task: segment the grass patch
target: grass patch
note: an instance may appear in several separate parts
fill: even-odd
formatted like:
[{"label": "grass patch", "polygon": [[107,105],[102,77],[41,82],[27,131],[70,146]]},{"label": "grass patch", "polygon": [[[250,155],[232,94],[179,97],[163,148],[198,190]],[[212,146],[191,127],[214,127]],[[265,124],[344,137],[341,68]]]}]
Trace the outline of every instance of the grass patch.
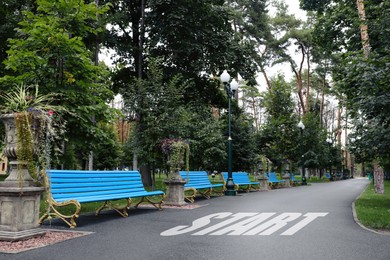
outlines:
[{"label": "grass patch", "polygon": [[7,175],[0,175],[0,181],[4,181],[5,178],[9,176]]},{"label": "grass patch", "polygon": [[385,194],[376,194],[375,192],[373,183],[370,183],[366,189],[356,201],[355,206],[357,217],[361,223],[365,226],[370,228],[384,230],[390,230],[390,181],[385,181]]}]

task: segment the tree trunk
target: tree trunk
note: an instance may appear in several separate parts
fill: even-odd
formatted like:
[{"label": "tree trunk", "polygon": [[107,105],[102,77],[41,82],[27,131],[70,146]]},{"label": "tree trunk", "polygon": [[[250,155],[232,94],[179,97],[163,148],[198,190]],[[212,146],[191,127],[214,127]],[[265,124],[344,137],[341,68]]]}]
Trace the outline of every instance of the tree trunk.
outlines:
[{"label": "tree trunk", "polygon": [[252,97],[252,104],[253,116],[255,123],[255,128],[257,132],[259,129],[259,124],[258,115],[256,107],[256,103],[255,103],[256,101],[254,97]]},{"label": "tree trunk", "polygon": [[380,194],[384,194],[384,173],[383,169],[379,164],[378,162],[374,162],[374,181],[375,193]]},{"label": "tree trunk", "polygon": [[364,4],[364,0],[356,0],[356,2],[358,10],[359,18],[361,22],[360,26],[361,38],[364,55],[367,58],[369,56],[370,48],[368,31],[368,27],[366,21],[365,9]]},{"label": "tree trunk", "polygon": [[338,111],[337,128],[337,137],[338,145],[341,146],[341,136],[342,132],[341,125],[341,120],[342,108],[340,102],[339,103]]},{"label": "tree trunk", "polygon": [[151,169],[150,165],[142,165],[140,168],[141,175],[144,186],[150,187],[152,186]]},{"label": "tree trunk", "polygon": [[268,91],[272,90],[271,89],[271,84],[269,80],[268,76],[263,66],[260,64],[260,70],[263,75],[266,82]]},{"label": "tree trunk", "polygon": [[[310,53],[309,46],[306,51],[307,60],[306,58],[307,66],[307,73],[306,95],[305,106],[306,104],[306,112],[309,112],[310,108],[309,98],[310,96]],[[302,48],[304,47],[302,44]]]},{"label": "tree trunk", "polygon": [[324,124],[324,106],[325,94],[326,84],[325,73],[322,79],[322,92],[321,96],[320,111],[320,126],[322,127]]}]

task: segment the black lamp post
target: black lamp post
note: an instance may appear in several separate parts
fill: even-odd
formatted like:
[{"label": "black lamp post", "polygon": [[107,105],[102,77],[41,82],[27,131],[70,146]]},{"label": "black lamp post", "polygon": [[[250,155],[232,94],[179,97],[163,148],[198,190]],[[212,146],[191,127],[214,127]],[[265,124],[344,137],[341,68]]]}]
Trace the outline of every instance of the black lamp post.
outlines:
[{"label": "black lamp post", "polygon": [[[332,161],[333,160],[329,159],[329,164],[330,176],[330,180],[333,180],[332,171]],[[329,154],[331,157],[331,152],[330,148],[332,143],[332,140],[329,138],[327,138],[326,141],[328,144],[329,150]]]},{"label": "black lamp post", "polygon": [[[307,185],[305,174],[305,157],[304,159],[303,148],[302,151],[302,185]],[[300,129],[301,139],[302,144],[303,142],[302,143],[303,140],[303,131],[305,128],[305,127],[302,121],[301,120],[298,124],[298,126]]]},{"label": "black lamp post", "polygon": [[226,70],[225,69],[221,75],[220,74],[220,79],[224,85],[226,92],[228,96],[228,179],[226,183],[226,186],[225,195],[235,196],[237,193],[234,189],[234,182],[232,176],[232,148],[231,127],[231,101],[232,97],[234,97],[235,92],[238,88],[238,83],[234,78],[229,84],[230,78],[230,76]]}]

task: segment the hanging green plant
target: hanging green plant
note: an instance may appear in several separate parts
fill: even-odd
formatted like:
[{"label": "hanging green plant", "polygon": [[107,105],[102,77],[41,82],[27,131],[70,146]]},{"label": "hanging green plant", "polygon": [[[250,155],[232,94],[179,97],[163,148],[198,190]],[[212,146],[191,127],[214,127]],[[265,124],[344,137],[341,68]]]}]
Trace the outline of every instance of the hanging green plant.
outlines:
[{"label": "hanging green plant", "polygon": [[178,138],[167,138],[162,141],[161,146],[163,153],[168,156],[169,172],[169,178],[177,178],[178,172],[182,167],[185,163],[185,169],[188,173],[189,169],[189,159],[190,149],[188,143]]},{"label": "hanging green plant", "polygon": [[[16,145],[16,154],[19,161],[24,162],[27,166],[28,171],[31,177],[35,180],[37,179],[36,173],[33,161],[33,157],[34,153],[33,149],[33,138],[31,128],[33,117],[31,113],[25,112],[15,113],[16,131],[16,137],[17,141]],[[19,172],[21,171],[22,164],[18,164]]]},{"label": "hanging green plant", "polygon": [[[20,86],[6,93],[1,94],[0,97],[2,100],[0,107],[0,112],[4,120],[10,117],[14,119],[14,127],[8,123],[7,131],[10,133],[6,133],[8,141],[5,151],[7,156],[12,161],[17,161],[18,174],[18,179],[20,182],[24,181],[23,178],[38,180],[37,171],[34,162],[34,154],[44,151],[47,146],[45,143],[46,139],[41,137],[51,135],[53,132],[51,126],[53,111],[65,110],[60,106],[50,104],[56,99],[57,94],[52,93],[43,95],[38,92],[38,86],[26,86],[22,84]],[[29,176],[21,177],[23,170],[27,168]],[[11,170],[9,179],[14,180],[14,172]]]}]

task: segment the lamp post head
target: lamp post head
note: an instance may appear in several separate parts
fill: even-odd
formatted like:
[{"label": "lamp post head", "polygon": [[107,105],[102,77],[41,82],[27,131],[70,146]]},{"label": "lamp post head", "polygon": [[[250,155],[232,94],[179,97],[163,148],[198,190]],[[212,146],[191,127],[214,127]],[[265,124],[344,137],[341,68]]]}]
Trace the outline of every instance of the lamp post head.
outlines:
[{"label": "lamp post head", "polygon": [[302,130],[306,129],[305,128],[305,126],[301,120],[298,124],[298,127]]},{"label": "lamp post head", "polygon": [[222,74],[220,75],[220,79],[222,83],[227,84],[230,80],[230,76],[228,72],[226,71],[228,70],[224,70]]},{"label": "lamp post head", "polygon": [[235,92],[238,88],[239,85],[237,81],[235,80],[237,79],[233,79],[230,84],[231,91]]}]

